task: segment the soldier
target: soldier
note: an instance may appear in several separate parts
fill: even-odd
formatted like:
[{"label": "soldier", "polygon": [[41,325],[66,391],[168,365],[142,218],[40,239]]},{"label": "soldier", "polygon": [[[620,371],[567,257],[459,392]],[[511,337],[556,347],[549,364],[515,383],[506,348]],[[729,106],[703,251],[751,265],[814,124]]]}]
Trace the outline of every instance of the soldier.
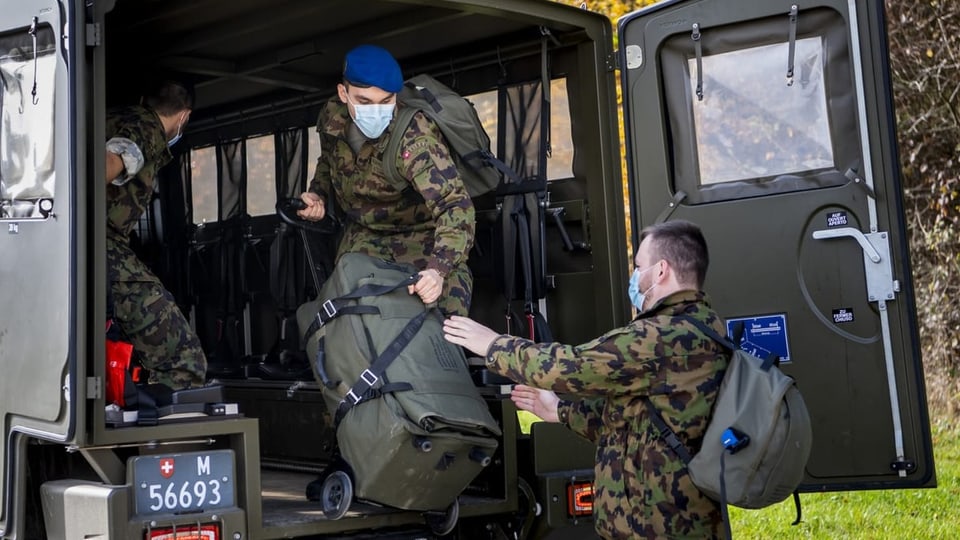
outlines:
[{"label": "soldier", "polygon": [[[699,449],[729,356],[712,340],[679,315],[691,315],[724,335],[724,324],[701,290],[708,264],[707,248],[699,227],[686,221],[671,221],[643,230],[628,294],[640,313],[628,326],[611,331],[593,341],[574,347],[551,342],[538,344],[522,338],[499,334],[469,319],[455,316],[445,322],[445,338],[487,358],[487,367],[520,383],[511,396],[519,408],[533,412],[547,421],[559,422],[597,444],[595,475],[594,514],[596,531],[604,538],[719,538],[722,521],[719,505],[694,487],[683,463],[660,437],[641,398],[647,395],[692,454]],[[573,400],[560,399],[552,391],[573,395]]]},{"label": "soldier", "polygon": [[173,158],[169,148],[178,141],[189,118],[194,99],[187,88],[176,82],[163,82],[145,98],[142,105],[109,111],[106,122],[107,143],[106,148],[107,250],[107,267],[114,318],[140,355],[141,362],[149,372],[148,382],[164,384],[174,389],[204,385],[207,362],[199,341],[171,295],[152,272],[136,257],[129,244],[129,234],[151,201],[157,171]]},{"label": "soldier", "polygon": [[[410,264],[419,270],[420,280],[409,288],[426,303],[436,302],[445,315],[468,315],[473,278],[466,264],[475,233],[474,207],[436,124],[419,111],[408,126],[396,126],[394,111],[403,80],[399,65],[387,50],[371,45],[361,45],[348,52],[344,61],[343,81],[337,87],[338,95],[329,101],[321,112],[318,125],[321,143],[321,151],[313,181],[301,198],[307,207],[297,213],[300,217],[313,221],[324,219],[331,196],[346,220],[337,256],[350,252],[359,252],[396,262]],[[398,171],[409,181],[409,188],[399,190],[386,179],[382,164],[384,159],[396,159]],[[404,130],[398,156],[383,156],[391,131]]]}]

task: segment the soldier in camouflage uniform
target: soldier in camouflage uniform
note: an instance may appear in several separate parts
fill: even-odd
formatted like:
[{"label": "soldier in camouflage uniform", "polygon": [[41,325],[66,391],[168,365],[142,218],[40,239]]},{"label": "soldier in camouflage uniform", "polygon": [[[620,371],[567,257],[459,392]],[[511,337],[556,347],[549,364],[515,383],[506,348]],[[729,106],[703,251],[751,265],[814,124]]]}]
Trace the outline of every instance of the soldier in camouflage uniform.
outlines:
[{"label": "soldier in camouflage uniform", "polygon": [[130,233],[151,201],[157,171],[173,158],[169,147],[178,140],[192,108],[192,95],[180,84],[166,81],[145,99],[144,106],[127,107],[111,111],[106,120],[107,146],[106,194],[107,204],[107,267],[114,318],[134,346],[144,367],[149,370],[149,383],[162,383],[175,389],[204,385],[207,362],[199,341],[172,297],[159,280],[136,256],[129,245]]},{"label": "soldier in camouflage uniform", "polygon": [[[446,339],[487,357],[487,367],[520,383],[511,396],[519,408],[530,411],[548,421],[559,422],[597,444],[595,475],[594,514],[596,531],[604,538],[719,538],[722,521],[719,505],[699,491],[692,483],[683,463],[658,435],[641,398],[647,396],[692,454],[698,450],[730,356],[717,344],[679,316],[690,315],[724,334],[726,327],[701,290],[708,262],[707,249],[700,230],[689,222],[673,221],[644,229],[635,261],[636,269],[631,279],[630,297],[640,313],[627,327],[615,329],[588,343],[572,346],[555,343],[535,343],[521,338],[498,334],[469,319],[454,317],[445,323]],[[541,388],[574,396],[572,400],[561,400],[554,393]]]},{"label": "soldier in camouflage uniform", "polygon": [[[397,126],[393,114],[403,82],[399,66],[389,52],[379,47],[363,45],[347,52],[343,83],[338,85],[338,95],[329,101],[321,112],[318,123],[321,145],[315,176],[308,190],[300,197],[308,207],[297,214],[304,219],[319,220],[326,215],[328,202],[332,196],[346,224],[336,257],[349,252],[358,252],[413,266],[420,270],[420,280],[409,289],[427,303],[436,302],[445,314],[468,315],[472,286],[472,276],[466,264],[475,233],[474,207],[436,124],[420,112],[415,115],[409,126]],[[388,181],[383,171],[383,159],[396,159],[398,172],[410,182],[402,190]],[[392,130],[404,130],[398,156],[383,156]]]}]

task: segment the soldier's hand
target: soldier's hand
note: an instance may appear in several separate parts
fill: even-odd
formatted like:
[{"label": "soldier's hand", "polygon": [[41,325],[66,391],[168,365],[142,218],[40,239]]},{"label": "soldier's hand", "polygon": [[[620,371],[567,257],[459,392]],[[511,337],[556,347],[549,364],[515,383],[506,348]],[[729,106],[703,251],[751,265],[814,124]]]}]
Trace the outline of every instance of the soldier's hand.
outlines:
[{"label": "soldier's hand", "polygon": [[558,410],[559,398],[554,392],[548,390],[544,390],[518,384],[514,386],[511,392],[511,399],[519,409],[531,412],[542,419],[548,422],[559,422]]},{"label": "soldier's hand", "polygon": [[297,212],[298,217],[310,221],[319,221],[323,219],[325,215],[325,201],[318,195],[309,191],[301,194],[300,198],[307,207]]},{"label": "soldier's hand", "polygon": [[453,316],[444,321],[444,336],[447,341],[466,348],[476,354],[485,357],[490,347],[499,334],[489,328],[466,317],[458,316]]},{"label": "soldier's hand", "polygon": [[417,294],[426,305],[437,301],[443,289],[443,278],[436,269],[428,269],[418,273],[421,278],[414,284],[407,287],[410,294]]}]

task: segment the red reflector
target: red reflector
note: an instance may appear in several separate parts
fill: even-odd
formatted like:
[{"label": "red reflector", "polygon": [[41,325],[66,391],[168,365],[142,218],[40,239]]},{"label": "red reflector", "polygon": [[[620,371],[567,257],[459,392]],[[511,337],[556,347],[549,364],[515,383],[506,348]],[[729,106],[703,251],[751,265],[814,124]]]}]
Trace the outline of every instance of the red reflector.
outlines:
[{"label": "red reflector", "polygon": [[591,515],[593,508],[593,502],[594,496],[592,483],[574,483],[567,486],[568,515],[576,517]]},{"label": "red reflector", "polygon": [[145,540],[220,540],[220,530],[219,525],[213,524],[206,524],[199,527],[187,525],[179,526],[175,529],[171,527],[159,529],[154,529],[145,535]]}]

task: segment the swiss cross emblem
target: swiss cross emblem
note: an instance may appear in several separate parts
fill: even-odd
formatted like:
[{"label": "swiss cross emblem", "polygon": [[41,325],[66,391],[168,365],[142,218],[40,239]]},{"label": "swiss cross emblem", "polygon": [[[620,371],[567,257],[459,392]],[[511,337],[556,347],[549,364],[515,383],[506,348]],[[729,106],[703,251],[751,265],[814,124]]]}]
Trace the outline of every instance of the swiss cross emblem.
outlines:
[{"label": "swiss cross emblem", "polygon": [[160,475],[164,478],[169,478],[173,476],[174,472],[174,458],[162,458],[159,462]]}]

